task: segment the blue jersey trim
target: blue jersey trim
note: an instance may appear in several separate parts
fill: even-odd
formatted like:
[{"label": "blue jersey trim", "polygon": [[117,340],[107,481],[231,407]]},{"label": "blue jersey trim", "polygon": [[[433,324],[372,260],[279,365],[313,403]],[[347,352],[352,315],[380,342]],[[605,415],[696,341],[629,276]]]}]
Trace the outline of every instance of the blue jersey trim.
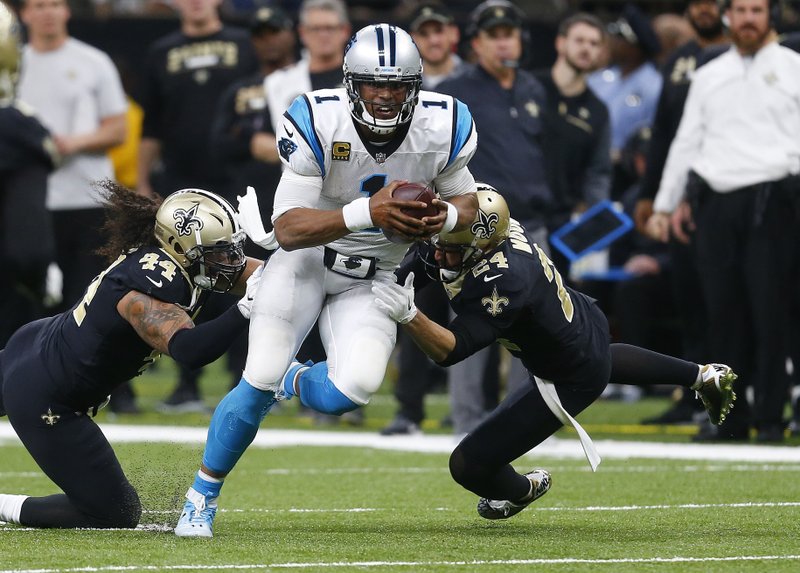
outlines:
[{"label": "blue jersey trim", "polygon": [[453,130],[451,140],[451,152],[448,161],[448,166],[451,164],[461,151],[471,136],[473,123],[471,114],[467,106],[459,100],[454,98],[453,119]]},{"label": "blue jersey trim", "polygon": [[307,96],[303,95],[295,99],[286,111],[284,115],[296,128],[313,152],[320,168],[322,177],[325,177],[325,169],[324,156],[321,143],[314,128],[314,121],[312,108]]}]

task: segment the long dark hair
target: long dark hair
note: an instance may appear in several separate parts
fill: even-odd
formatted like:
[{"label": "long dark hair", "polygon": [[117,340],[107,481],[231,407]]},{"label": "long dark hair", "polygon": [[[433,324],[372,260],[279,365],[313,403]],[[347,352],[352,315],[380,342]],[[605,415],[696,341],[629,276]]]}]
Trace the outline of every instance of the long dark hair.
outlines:
[{"label": "long dark hair", "polygon": [[124,252],[142,246],[158,246],[154,233],[155,217],[162,200],[143,196],[113,181],[107,179],[94,183],[104,201],[105,221],[100,231],[106,238],[105,244],[95,252],[111,262]]}]

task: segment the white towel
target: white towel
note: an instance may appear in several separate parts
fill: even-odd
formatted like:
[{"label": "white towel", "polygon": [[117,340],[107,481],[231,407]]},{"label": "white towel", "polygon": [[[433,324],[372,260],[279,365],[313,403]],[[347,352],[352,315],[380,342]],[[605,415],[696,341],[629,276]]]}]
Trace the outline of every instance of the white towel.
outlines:
[{"label": "white towel", "polygon": [[565,409],[561,403],[554,384],[534,376],[534,379],[545,402],[556,417],[566,426],[572,426],[577,432],[586,457],[593,471],[596,471],[597,466],[601,463],[601,459],[589,435],[582,427]]}]

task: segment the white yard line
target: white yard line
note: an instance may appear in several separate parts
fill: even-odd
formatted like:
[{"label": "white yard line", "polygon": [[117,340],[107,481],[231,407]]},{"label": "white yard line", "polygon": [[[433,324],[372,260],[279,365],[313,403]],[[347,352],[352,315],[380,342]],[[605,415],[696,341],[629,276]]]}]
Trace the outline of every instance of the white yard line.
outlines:
[{"label": "white yard line", "polygon": [[603,565],[632,564],[663,564],[730,562],[789,561],[800,560],[800,555],[740,555],[715,557],[704,556],[700,557],[655,557],[633,558],[593,559],[580,558],[488,560],[442,561],[375,561],[353,562],[293,562],[266,564],[225,564],[213,565],[203,564],[167,565],[132,565],[62,568],[0,570],[0,573],[71,573],[117,571],[164,571],[187,570],[207,571],[220,570],[257,570],[323,568],[354,568],[395,567],[407,569],[418,567],[455,567],[491,565],[563,565],[580,564]]},{"label": "white yard line", "polygon": [[[557,506],[550,507],[532,506],[526,511],[545,512],[621,512],[665,510],[708,509],[735,509],[800,507],[800,502],[739,502],[719,504],[700,504],[696,503],[686,504],[633,505],[615,506],[581,506],[577,507]],[[219,513],[256,513],[260,514],[327,513],[376,513],[386,511],[395,511],[391,508],[297,508],[279,509],[257,508],[220,508]],[[116,529],[80,528],[80,530],[133,532],[146,531],[171,531],[170,527],[163,525],[150,524],[138,526],[134,529]],[[20,527],[0,521],[0,532],[14,533],[32,531],[42,531],[37,528]],[[144,510],[142,514],[153,515],[177,515],[180,510],[177,508],[169,510]],[[437,507],[432,511],[462,512],[464,508]]]},{"label": "white yard line", "polygon": [[[783,446],[635,442],[631,441],[598,440],[594,442],[602,457],[610,459],[646,458],[653,459],[676,459],[714,461],[766,462],[800,462],[800,448]],[[323,446],[364,447],[387,450],[435,453],[450,453],[457,443],[452,435],[383,436],[372,432],[333,432],[298,430],[260,429],[252,446],[267,448],[298,446]],[[194,444],[204,444],[208,429],[197,427],[145,426],[102,424],[103,431],[112,443],[133,442],[152,442]],[[551,438],[530,452],[536,456],[565,459],[582,458],[583,453],[578,440]],[[9,423],[0,421],[0,443],[7,441],[18,444],[18,439]]]}]

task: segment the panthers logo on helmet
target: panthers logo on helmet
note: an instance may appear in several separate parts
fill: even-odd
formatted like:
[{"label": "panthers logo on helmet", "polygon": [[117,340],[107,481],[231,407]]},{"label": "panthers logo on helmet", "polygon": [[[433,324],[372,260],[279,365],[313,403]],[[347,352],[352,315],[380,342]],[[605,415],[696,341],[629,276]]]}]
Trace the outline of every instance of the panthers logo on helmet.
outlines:
[{"label": "panthers logo on helmet", "polygon": [[496,227],[499,221],[499,217],[497,213],[492,213],[486,214],[483,210],[478,210],[478,220],[474,222],[471,228],[471,232],[479,239],[488,239],[495,233]]},{"label": "panthers logo on helmet", "polygon": [[199,231],[203,228],[204,224],[201,218],[197,217],[197,213],[199,204],[196,204],[187,211],[187,210],[179,208],[174,211],[173,216],[176,221],[175,228],[180,236],[185,236],[189,235],[194,231]]}]

